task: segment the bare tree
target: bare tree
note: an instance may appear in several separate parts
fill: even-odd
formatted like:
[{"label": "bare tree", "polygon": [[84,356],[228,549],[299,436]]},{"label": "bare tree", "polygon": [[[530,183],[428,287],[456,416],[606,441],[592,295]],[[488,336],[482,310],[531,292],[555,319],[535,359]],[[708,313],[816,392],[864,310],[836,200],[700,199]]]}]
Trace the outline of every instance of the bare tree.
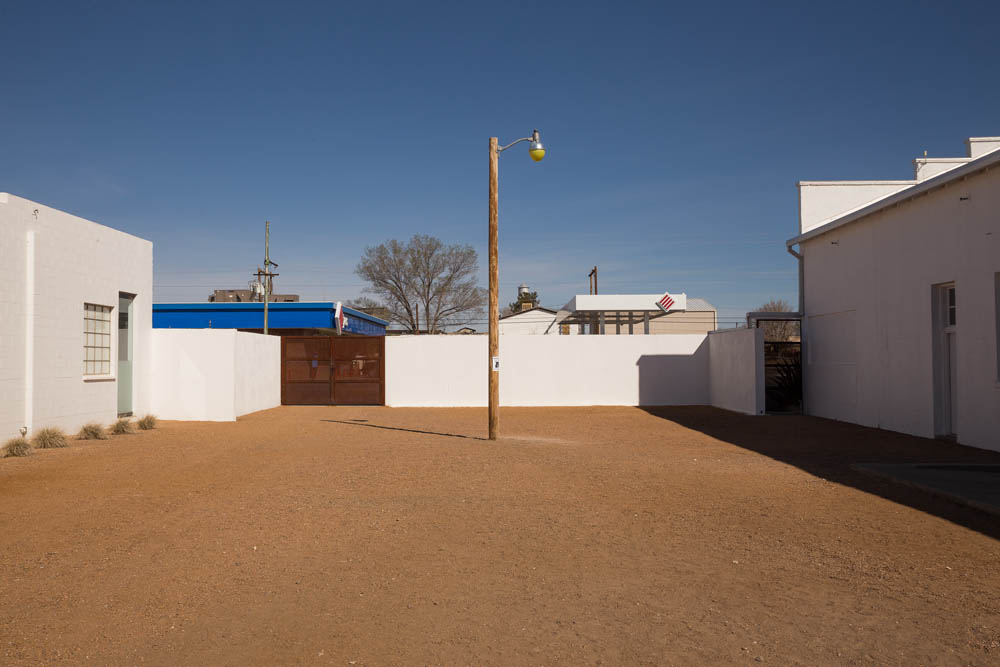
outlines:
[{"label": "bare tree", "polygon": [[[761,328],[764,328],[765,341],[788,341],[794,336],[799,335],[799,322],[790,320],[782,321],[769,321],[765,320],[760,323]],[[772,299],[755,309],[760,312],[792,312],[793,310],[789,302],[783,299]]]},{"label": "bare tree", "polygon": [[413,330],[417,329],[419,308],[419,324],[431,333],[438,333],[446,326],[460,326],[482,314],[486,298],[485,290],[475,285],[475,277],[478,267],[476,251],[469,245],[445,245],[437,238],[424,235],[414,235],[408,243],[390,240],[373,247],[367,247],[355,270],[356,274],[369,283],[365,291],[375,295],[383,302],[390,320]]}]

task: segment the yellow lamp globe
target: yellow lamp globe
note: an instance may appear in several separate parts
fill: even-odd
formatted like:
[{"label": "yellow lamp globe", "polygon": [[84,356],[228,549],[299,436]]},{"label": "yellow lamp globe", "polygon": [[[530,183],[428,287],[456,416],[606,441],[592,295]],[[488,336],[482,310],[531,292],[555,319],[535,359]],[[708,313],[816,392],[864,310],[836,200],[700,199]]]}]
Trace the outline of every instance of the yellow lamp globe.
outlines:
[{"label": "yellow lamp globe", "polygon": [[531,141],[529,145],[529,153],[532,159],[537,162],[542,160],[544,158],[546,150],[540,140],[539,130],[535,129],[532,134]]}]

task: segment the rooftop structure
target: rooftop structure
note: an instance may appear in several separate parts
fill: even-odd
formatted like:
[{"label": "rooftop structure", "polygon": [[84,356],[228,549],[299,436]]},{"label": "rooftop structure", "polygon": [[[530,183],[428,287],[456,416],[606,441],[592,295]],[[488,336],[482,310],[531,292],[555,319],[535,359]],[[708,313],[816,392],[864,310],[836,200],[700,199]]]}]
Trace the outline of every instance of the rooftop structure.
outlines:
[{"label": "rooftop structure", "polygon": [[[263,330],[264,302],[230,303],[218,302],[212,303],[198,302],[194,303],[167,303],[153,304],[153,328],[185,328],[189,329],[206,328],[235,329],[247,331]],[[269,302],[268,331],[279,335],[300,334],[309,329],[314,333],[328,334],[337,332],[334,316],[336,306],[335,302]],[[357,335],[385,335],[387,321],[348,307],[343,307],[348,322],[344,328],[345,333]]]}]

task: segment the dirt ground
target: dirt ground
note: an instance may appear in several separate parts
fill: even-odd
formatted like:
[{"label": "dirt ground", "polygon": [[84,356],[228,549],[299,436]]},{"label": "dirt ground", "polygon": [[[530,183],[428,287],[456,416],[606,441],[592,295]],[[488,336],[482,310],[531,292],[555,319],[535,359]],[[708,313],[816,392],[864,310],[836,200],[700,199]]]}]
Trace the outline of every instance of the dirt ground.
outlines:
[{"label": "dirt ground", "polygon": [[73,664],[118,665],[626,665],[775,664],[1000,665],[1000,525],[995,517],[850,471],[850,462],[999,460],[996,454],[811,418],[749,418],[707,408],[564,408],[502,410],[500,442],[484,441],[486,410],[284,407],[221,424],[164,422],[159,430],[0,461],[0,663],[6,665]]}]

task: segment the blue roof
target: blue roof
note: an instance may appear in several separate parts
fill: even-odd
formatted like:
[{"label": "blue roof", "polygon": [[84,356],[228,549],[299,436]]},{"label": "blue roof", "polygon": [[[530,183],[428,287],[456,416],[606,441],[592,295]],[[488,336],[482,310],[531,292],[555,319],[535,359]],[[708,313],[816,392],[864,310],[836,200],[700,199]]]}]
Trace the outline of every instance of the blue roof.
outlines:
[{"label": "blue roof", "polygon": [[[197,302],[193,303],[165,303],[153,304],[153,328],[210,328],[233,329],[263,329],[264,302]],[[326,328],[333,330],[336,326],[334,320],[335,302],[272,302],[268,304],[268,326],[272,329]],[[387,321],[348,307],[343,307],[347,319],[346,332],[367,335],[384,335]]]}]

